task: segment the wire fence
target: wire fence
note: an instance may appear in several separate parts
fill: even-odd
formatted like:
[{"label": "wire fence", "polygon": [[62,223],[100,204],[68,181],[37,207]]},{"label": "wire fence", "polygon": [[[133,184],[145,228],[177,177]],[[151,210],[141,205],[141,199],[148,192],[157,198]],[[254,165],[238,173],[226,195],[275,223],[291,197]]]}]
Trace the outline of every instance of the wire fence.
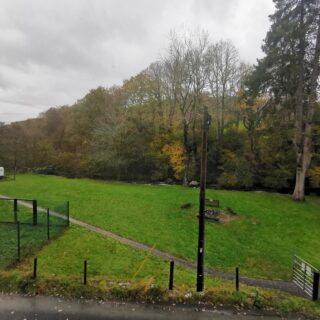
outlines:
[{"label": "wire fence", "polygon": [[19,261],[28,255],[38,250],[48,241],[59,236],[69,225],[69,202],[58,203],[51,203],[51,208],[44,208],[38,205],[38,200],[5,198],[0,198],[0,268],[7,268]]},{"label": "wire fence", "polygon": [[69,226],[70,222],[70,218],[69,213],[70,209],[69,208],[69,203],[67,200],[66,202],[58,203],[51,204],[51,206],[49,206],[51,211],[51,215],[56,217],[60,219],[60,224],[63,226]]}]

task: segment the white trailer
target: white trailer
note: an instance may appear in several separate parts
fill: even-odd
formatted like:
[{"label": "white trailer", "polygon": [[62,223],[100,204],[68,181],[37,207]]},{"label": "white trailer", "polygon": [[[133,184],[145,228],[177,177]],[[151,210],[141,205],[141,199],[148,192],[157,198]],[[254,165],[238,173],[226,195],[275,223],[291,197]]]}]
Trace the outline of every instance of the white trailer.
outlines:
[{"label": "white trailer", "polygon": [[4,173],[4,168],[2,167],[0,167],[0,179],[3,179],[4,177],[5,171]]}]

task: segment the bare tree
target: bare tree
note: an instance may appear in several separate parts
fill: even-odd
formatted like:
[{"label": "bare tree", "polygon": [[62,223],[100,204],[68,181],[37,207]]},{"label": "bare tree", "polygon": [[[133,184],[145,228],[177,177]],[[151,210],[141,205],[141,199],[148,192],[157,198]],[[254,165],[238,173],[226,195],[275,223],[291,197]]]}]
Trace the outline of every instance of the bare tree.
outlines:
[{"label": "bare tree", "polygon": [[237,50],[233,44],[229,41],[219,41],[219,42],[211,45],[208,51],[207,59],[208,69],[208,86],[214,102],[214,109],[217,115],[217,134],[219,141],[222,138],[225,127],[225,115],[226,109],[232,107],[231,98],[234,96],[238,86],[240,75],[239,69],[240,71],[239,55]]},{"label": "bare tree", "polygon": [[190,48],[190,62],[192,77],[192,110],[193,114],[192,125],[192,151],[195,157],[197,151],[196,132],[196,120],[203,103],[203,98],[207,84],[208,80],[208,75],[209,71],[207,62],[206,60],[208,53],[209,44],[208,33],[201,31],[197,31],[193,39],[189,44]]},{"label": "bare tree", "polygon": [[190,167],[192,149],[190,146],[190,126],[193,125],[193,131],[195,127],[195,119],[198,108],[201,102],[201,96],[206,83],[205,69],[204,59],[208,44],[208,35],[204,32],[197,30],[194,32],[187,31],[183,35],[179,35],[175,32],[171,32],[171,36],[168,56],[164,61],[166,87],[168,92],[173,110],[177,108],[180,112],[181,124],[183,132],[184,171],[183,176],[183,185],[188,185],[188,174]]}]

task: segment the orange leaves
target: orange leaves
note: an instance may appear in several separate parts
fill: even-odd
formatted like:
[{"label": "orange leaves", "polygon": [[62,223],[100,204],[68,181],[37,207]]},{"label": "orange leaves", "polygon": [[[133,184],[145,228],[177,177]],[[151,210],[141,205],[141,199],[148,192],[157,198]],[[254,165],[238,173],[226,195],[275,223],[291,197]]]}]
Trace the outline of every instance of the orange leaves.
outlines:
[{"label": "orange leaves", "polygon": [[183,147],[181,143],[177,142],[176,142],[172,144],[165,144],[162,150],[165,154],[169,156],[169,158],[170,164],[173,169],[175,178],[179,180],[183,179],[182,178],[182,175],[184,171],[184,160]]}]

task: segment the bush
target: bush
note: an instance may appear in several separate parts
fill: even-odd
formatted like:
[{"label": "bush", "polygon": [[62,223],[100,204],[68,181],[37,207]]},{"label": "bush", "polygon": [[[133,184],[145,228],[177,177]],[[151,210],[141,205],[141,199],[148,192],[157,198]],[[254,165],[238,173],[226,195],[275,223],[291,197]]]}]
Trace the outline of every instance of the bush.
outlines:
[{"label": "bush", "polygon": [[225,187],[233,187],[238,185],[238,182],[237,177],[233,174],[229,172],[225,172],[221,174],[218,179],[218,184]]},{"label": "bush", "polygon": [[243,157],[239,157],[234,153],[229,150],[224,150],[223,155],[223,165],[221,168],[224,172],[220,175],[218,179],[218,183],[222,186],[229,187],[237,187],[248,188],[252,187],[254,183],[253,174],[251,171],[250,162]]},{"label": "bush", "polygon": [[308,177],[310,178],[310,182],[311,186],[315,188],[319,188],[320,186],[320,168],[319,166],[308,170]]},{"label": "bush", "polygon": [[280,168],[282,169],[277,169],[269,171],[269,175],[264,178],[263,183],[264,186],[269,188],[276,189],[288,188],[290,185],[290,181],[292,178],[292,174],[289,170],[285,168]]}]

